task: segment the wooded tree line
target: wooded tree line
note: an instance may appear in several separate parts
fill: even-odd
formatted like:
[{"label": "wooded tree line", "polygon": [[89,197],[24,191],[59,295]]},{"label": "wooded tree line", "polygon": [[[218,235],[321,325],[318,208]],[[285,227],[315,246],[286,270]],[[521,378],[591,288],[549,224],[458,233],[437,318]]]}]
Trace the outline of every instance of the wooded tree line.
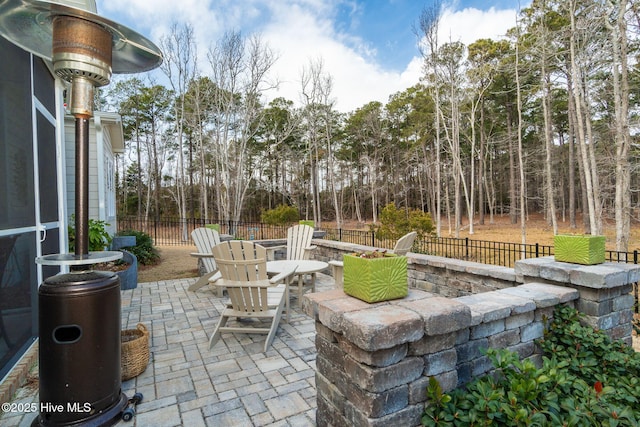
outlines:
[{"label": "wooded tree line", "polygon": [[310,60],[300,75],[301,106],[281,97],[265,104],[265,92],[277,85],[269,73],[278,56],[257,36],[228,32],[205,52],[208,66],[202,67],[191,25],[175,26],[160,42],[164,57],[163,70],[169,86],[135,78],[118,82],[104,97],[122,115],[128,151],[118,162],[118,215],[201,217],[206,219],[257,220],[261,211],[282,204],[298,206],[303,217],[317,221],[332,220],[340,227],[345,219],[376,222],[379,209],[389,203],[431,212],[438,234],[458,236],[461,228],[493,221],[494,215],[507,214],[520,225],[525,243],[527,214],[542,211],[555,233],[561,220],[580,231],[601,235],[604,221],[616,222],[616,250],[627,251],[630,228],[639,211],[638,107],[640,91],[638,37],[640,6],[630,0],[536,0],[519,14],[516,26],[502,40],[481,39],[467,46],[459,42],[437,38],[442,7],[437,2],[423,10],[414,27],[424,62],[424,76],[419,84],[391,96],[387,103],[371,102],[347,114],[336,111],[331,78],[320,59]]}]

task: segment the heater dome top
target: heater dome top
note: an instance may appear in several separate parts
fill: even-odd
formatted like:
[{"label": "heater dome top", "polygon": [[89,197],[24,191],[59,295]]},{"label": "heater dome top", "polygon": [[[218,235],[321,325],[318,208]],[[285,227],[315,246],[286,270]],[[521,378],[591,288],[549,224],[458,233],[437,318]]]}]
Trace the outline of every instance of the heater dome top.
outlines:
[{"label": "heater dome top", "polygon": [[89,11],[46,0],[0,0],[0,34],[21,48],[47,60],[52,60],[53,19],[58,16],[68,16],[85,20],[105,28],[112,35],[112,72],[117,74],[136,73],[151,70],[159,66],[162,61],[162,56],[158,47],[148,39],[127,27]]}]

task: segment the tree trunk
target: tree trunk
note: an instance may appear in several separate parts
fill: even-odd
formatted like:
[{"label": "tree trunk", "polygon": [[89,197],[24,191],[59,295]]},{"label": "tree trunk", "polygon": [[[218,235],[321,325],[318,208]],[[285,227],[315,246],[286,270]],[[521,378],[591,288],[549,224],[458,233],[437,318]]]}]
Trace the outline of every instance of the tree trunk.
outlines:
[{"label": "tree trunk", "polygon": [[620,0],[615,6],[611,0],[607,2],[612,9],[612,15],[616,17],[616,22],[609,26],[611,33],[611,38],[613,49],[613,85],[614,93],[616,162],[615,174],[616,178],[615,196],[616,247],[616,251],[627,252],[629,243],[631,210],[630,172],[629,151],[630,147],[629,120],[629,92],[627,50],[627,25],[625,15],[627,7],[627,0]]},{"label": "tree trunk", "polygon": [[517,114],[518,124],[517,128],[518,148],[518,161],[520,180],[520,210],[521,232],[521,243],[526,245],[526,205],[525,201],[526,197],[526,191],[523,155],[524,157],[522,142],[522,99],[519,72],[519,40],[516,40],[516,47],[515,52],[516,56],[515,61],[515,75],[517,95]]},{"label": "tree trunk", "polygon": [[591,120],[584,108],[585,104],[584,102],[585,92],[577,60],[577,31],[575,19],[575,11],[570,12],[571,30],[570,54],[571,62],[571,71],[573,84],[573,94],[576,111],[576,124],[578,139],[578,146],[582,164],[584,181],[587,197],[590,233],[593,235],[597,235],[596,204],[600,202],[595,199],[593,183],[593,176],[589,159],[587,139],[586,122]]},{"label": "tree trunk", "polygon": [[507,102],[507,135],[508,141],[509,163],[509,188],[510,208],[509,212],[511,224],[517,224],[517,206],[516,183],[516,172],[515,157],[514,150],[515,152],[512,127],[512,119],[511,104]]},{"label": "tree trunk", "polygon": [[485,224],[485,212],[484,189],[484,176],[485,172],[484,170],[485,166],[484,157],[485,143],[484,120],[484,99],[482,99],[480,106],[480,131],[479,129],[480,137],[478,163],[478,174],[477,178],[478,196],[478,218],[480,226]]}]

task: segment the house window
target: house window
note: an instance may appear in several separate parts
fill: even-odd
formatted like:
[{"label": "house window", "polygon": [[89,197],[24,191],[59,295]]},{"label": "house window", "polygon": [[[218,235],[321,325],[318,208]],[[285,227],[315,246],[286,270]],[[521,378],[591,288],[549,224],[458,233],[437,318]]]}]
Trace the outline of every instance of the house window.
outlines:
[{"label": "house window", "polygon": [[114,218],[116,214],[115,197],[115,186],[114,167],[114,163],[113,158],[108,154],[110,153],[105,153],[104,162],[105,185],[106,205],[106,214],[108,218]]}]

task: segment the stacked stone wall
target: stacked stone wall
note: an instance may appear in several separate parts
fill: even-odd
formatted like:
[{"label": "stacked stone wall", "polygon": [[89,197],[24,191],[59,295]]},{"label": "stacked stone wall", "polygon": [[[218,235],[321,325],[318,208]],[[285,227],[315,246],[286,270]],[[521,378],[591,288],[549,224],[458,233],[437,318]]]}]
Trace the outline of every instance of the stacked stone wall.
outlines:
[{"label": "stacked stone wall", "polygon": [[[442,257],[413,253],[409,252],[407,256],[408,260],[408,284],[410,288],[418,289],[448,297],[456,297],[512,287],[518,284],[514,269]],[[327,262],[334,260],[341,261],[344,254],[369,251],[377,249],[373,247],[320,239],[312,241],[317,248],[312,255],[314,259]]]},{"label": "stacked stone wall", "polygon": [[316,319],[317,374],[316,383],[318,397],[317,426],[342,425],[359,426],[418,425],[426,399],[426,389],[429,377],[435,377],[446,391],[462,386],[475,377],[489,372],[493,367],[482,349],[493,348],[507,348],[519,354],[521,358],[539,358],[534,342],[544,331],[543,319],[551,317],[556,304],[573,304],[578,297],[578,291],[553,285],[533,283],[517,287],[457,298],[447,298],[419,290],[411,290],[407,298],[376,304],[369,304],[348,296],[339,290],[307,295],[304,300],[305,312]]},{"label": "stacked stone wall", "polygon": [[[435,377],[446,391],[462,386],[475,377],[488,373],[493,367],[482,351],[488,348],[508,348],[523,358],[540,359],[535,340],[543,336],[545,319],[551,319],[556,305],[569,304],[582,312],[586,323],[630,344],[633,310],[632,284],[640,280],[640,266],[615,263],[587,266],[555,262],[552,257],[518,261],[513,269],[426,255],[408,253],[409,295],[403,299],[373,304],[369,304],[346,295],[340,289],[304,296],[303,303],[305,312],[316,320],[318,426],[348,426],[418,425],[426,399],[426,389],[429,377]],[[325,261],[341,260],[342,254],[373,249],[369,247],[317,239],[314,258]]]}]

